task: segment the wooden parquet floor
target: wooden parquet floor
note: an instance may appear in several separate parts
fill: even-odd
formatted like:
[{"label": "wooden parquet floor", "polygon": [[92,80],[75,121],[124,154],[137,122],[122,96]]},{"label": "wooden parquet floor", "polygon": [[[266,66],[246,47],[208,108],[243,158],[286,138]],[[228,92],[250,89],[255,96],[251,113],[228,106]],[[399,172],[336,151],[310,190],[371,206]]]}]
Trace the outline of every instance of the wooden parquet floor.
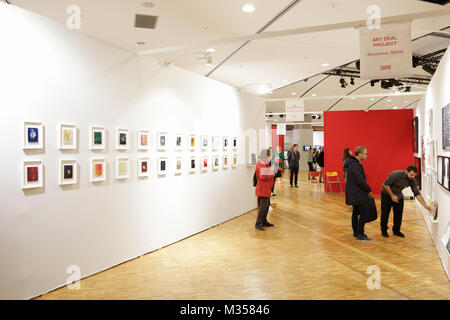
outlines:
[{"label": "wooden parquet floor", "polygon": [[[352,236],[350,207],[345,206],[343,195],[326,194],[302,184],[299,189],[290,189],[288,181],[284,180],[275,187],[277,207],[269,213],[269,220],[276,225],[262,232],[255,229],[256,210],[174,244],[82,280],[80,290],[70,290],[65,287],[46,294],[38,299],[450,299],[450,285],[420,212],[414,201],[406,201],[402,230],[407,236],[403,239],[392,236],[386,240],[380,235],[379,220],[366,225],[366,234],[374,239],[372,243],[356,241]],[[381,289],[371,289],[367,288],[367,268],[372,265],[379,266],[381,273]]]}]

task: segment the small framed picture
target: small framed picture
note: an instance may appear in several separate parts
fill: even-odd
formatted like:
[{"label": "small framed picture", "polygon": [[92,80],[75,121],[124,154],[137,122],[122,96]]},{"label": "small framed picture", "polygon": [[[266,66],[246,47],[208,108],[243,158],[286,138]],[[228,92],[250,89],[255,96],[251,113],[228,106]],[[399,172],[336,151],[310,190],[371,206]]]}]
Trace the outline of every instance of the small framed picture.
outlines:
[{"label": "small framed picture", "polygon": [[138,130],[137,133],[137,150],[146,151],[148,151],[149,147],[150,136],[150,132],[147,130]]},{"label": "small framed picture", "polygon": [[440,156],[438,156],[437,161],[437,180],[438,184],[442,185],[443,187],[444,169],[444,158]]},{"label": "small framed picture", "polygon": [[89,145],[91,150],[104,150],[105,148],[105,128],[102,126],[90,126],[90,140]]},{"label": "small framed picture", "polygon": [[228,164],[229,158],[228,160],[228,155],[224,155],[223,158],[223,168],[226,169],[228,168]]},{"label": "small framed picture", "polygon": [[175,174],[178,175],[182,173],[182,157],[177,157],[175,161]]},{"label": "small framed picture", "polygon": [[91,158],[90,163],[90,181],[93,182],[100,182],[105,181],[106,177],[106,160],[103,158]]},{"label": "small framed picture", "polygon": [[202,157],[201,162],[201,170],[203,171],[207,171],[208,169],[209,164],[209,160],[207,156],[203,156],[205,157]]},{"label": "small framed picture", "polygon": [[220,165],[219,155],[218,157],[218,155],[214,155],[213,158],[213,168],[214,170],[218,170]]},{"label": "small framed picture", "polygon": [[232,167],[237,167],[238,163],[237,158],[237,154],[233,154],[232,163]]},{"label": "small framed picture", "polygon": [[157,146],[158,151],[166,151],[167,147],[167,133],[165,132],[159,132],[157,136]]},{"label": "small framed picture", "polygon": [[41,188],[43,187],[43,164],[41,160],[25,160],[22,164],[22,189]]},{"label": "small framed picture", "polygon": [[149,157],[138,157],[138,177],[148,177],[149,175],[149,165],[150,161]]},{"label": "small framed picture", "polygon": [[119,150],[128,150],[129,148],[129,133],[128,129],[122,128],[117,128],[116,131],[116,149]]},{"label": "small framed picture", "polygon": [[158,159],[158,175],[166,175],[168,167],[168,158],[166,157],[161,157],[159,158]]},{"label": "small framed picture", "polygon": [[62,123],[59,126],[59,149],[64,150],[75,150],[77,147],[77,129],[76,125],[72,124],[68,124]]},{"label": "small framed picture", "polygon": [[175,151],[181,151],[183,148],[183,141],[184,143],[183,135],[181,134],[176,134],[175,139]]},{"label": "small framed picture", "polygon": [[213,151],[215,151],[219,150],[219,136],[213,136],[212,139],[212,147]]},{"label": "small framed picture", "polygon": [[191,156],[189,160],[188,166],[189,168],[189,172],[192,173],[196,171],[197,165],[197,161],[195,156]]},{"label": "small framed picture", "polygon": [[60,159],[59,172],[59,185],[69,185],[76,184],[77,182],[77,170],[78,165],[76,160],[74,159]]},{"label": "small framed picture", "polygon": [[202,151],[207,151],[208,149],[208,137],[207,135],[203,135],[201,138],[201,147]]},{"label": "small framed picture", "polygon": [[24,141],[23,148],[24,150],[31,149],[43,149],[44,142],[43,141],[44,137],[43,126],[41,122],[24,122]]},{"label": "small framed picture", "polygon": [[129,158],[126,156],[118,156],[116,160],[116,179],[128,179],[129,177]]},{"label": "small framed picture", "polygon": [[223,142],[222,140],[223,144],[223,150],[226,151],[228,150],[229,142],[229,138],[227,137],[223,137]]},{"label": "small framed picture", "polygon": [[232,148],[233,150],[237,150],[237,137],[233,137],[232,142]]},{"label": "small framed picture", "polygon": [[191,151],[195,151],[196,147],[196,143],[197,143],[196,139],[196,135],[192,134],[190,135],[189,150]]}]

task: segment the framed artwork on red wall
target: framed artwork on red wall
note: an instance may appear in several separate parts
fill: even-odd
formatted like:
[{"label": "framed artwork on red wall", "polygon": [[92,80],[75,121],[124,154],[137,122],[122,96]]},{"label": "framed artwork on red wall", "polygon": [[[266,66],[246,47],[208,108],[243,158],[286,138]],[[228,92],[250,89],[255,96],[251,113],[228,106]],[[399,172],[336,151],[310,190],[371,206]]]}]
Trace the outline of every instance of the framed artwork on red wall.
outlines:
[{"label": "framed artwork on red wall", "polygon": [[418,169],[418,173],[415,179],[416,181],[416,183],[420,190],[421,188],[422,190],[421,179],[421,158],[417,157],[415,157],[414,160],[414,164],[417,168]]},{"label": "framed artwork on red wall", "polygon": [[417,116],[413,119],[412,127],[413,131],[413,151],[414,153],[418,153],[418,136],[419,120]]}]

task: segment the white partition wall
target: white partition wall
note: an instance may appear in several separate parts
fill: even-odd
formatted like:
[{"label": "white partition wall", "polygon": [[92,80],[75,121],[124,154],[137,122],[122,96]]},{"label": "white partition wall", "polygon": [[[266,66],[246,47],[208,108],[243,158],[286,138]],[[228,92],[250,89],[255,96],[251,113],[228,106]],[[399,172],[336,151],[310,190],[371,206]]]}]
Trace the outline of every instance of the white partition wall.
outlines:
[{"label": "white partition wall", "polygon": [[[238,160],[244,164],[242,136],[248,128],[265,129],[264,101],[254,96],[239,92],[231,87],[173,66],[164,67],[150,58],[137,58],[135,54],[113,46],[21,9],[0,3],[0,137],[2,158],[0,165],[0,299],[24,299],[34,297],[65,284],[72,272],[70,266],[79,266],[82,278],[184,238],[254,209],[256,204],[252,182],[253,169],[243,164],[223,170],[201,172],[200,168],[191,174],[186,165],[180,174],[175,174],[175,158],[182,157],[185,165],[193,155],[200,159],[203,154],[198,143],[195,151],[190,151],[187,144],[192,133],[199,139],[200,135],[238,137]],[[42,159],[44,188],[22,190],[21,180],[22,160]],[[37,121],[43,123],[44,145],[41,150],[23,150],[24,121]],[[59,150],[59,123],[76,124],[78,145],[76,150]],[[60,159],[74,158],[78,164],[76,184],[59,185]],[[105,159],[106,181],[90,182],[90,165],[93,158]],[[97,150],[91,148],[91,126],[105,127],[105,148]],[[116,179],[116,160],[120,157],[129,157],[129,177]],[[116,132],[117,128],[128,129],[128,149],[116,150]],[[137,131],[149,130],[149,150],[137,150]],[[156,145],[158,132],[168,133],[167,150],[159,153]],[[157,176],[157,161],[158,157],[168,157],[168,170],[165,176]],[[148,159],[149,176],[138,177],[138,158]],[[180,151],[175,151],[175,134],[184,134],[186,146]],[[219,148],[217,155],[229,154],[231,159],[234,151]]]},{"label": "white partition wall", "polygon": [[[446,151],[442,149],[442,108],[450,103],[450,51],[448,48],[428,86],[425,98],[420,101],[416,107],[415,114],[419,119],[419,144],[421,147],[421,137],[425,139],[424,150],[419,146],[419,152],[415,156],[421,157],[423,152],[425,152],[426,157],[430,156],[430,151],[428,147],[427,141],[436,141],[436,154],[443,156],[450,157],[450,151]],[[427,201],[432,200],[438,202],[438,219],[433,221],[427,211],[419,204],[418,205],[423,214],[432,238],[435,244],[442,261],[445,269],[450,280],[450,256],[442,240],[444,234],[450,222],[450,192],[437,183],[437,172],[427,167],[426,163],[421,164],[426,167],[427,173],[422,175],[422,193]],[[432,120],[429,122],[429,118],[432,113]],[[433,128],[429,129],[431,123]],[[433,161],[437,161],[434,157]]]}]

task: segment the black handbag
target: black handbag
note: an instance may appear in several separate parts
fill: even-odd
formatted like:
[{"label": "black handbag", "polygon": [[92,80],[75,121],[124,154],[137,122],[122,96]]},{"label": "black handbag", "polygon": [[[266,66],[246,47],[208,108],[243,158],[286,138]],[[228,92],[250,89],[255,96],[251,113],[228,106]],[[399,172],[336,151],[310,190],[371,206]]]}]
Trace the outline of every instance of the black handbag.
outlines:
[{"label": "black handbag", "polygon": [[376,204],[374,199],[372,197],[369,201],[369,214],[368,218],[366,222],[371,222],[377,220],[378,216]]},{"label": "black handbag", "polygon": [[256,187],[257,185],[257,181],[256,170],[253,177],[253,186]]}]

